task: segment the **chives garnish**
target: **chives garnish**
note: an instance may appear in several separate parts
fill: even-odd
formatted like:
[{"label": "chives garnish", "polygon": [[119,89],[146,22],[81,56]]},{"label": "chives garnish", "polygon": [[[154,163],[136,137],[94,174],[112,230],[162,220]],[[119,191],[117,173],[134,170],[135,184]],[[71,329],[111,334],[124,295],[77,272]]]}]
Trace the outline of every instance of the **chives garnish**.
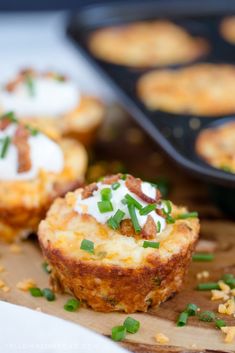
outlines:
[{"label": "chives garnish", "polygon": [[115,214],[114,216],[110,217],[108,221],[107,222],[107,223],[111,228],[116,229],[119,227],[120,223],[123,218],[125,214],[124,212],[119,209],[118,209]]},{"label": "chives garnish", "polygon": [[234,275],[232,274],[224,274],[221,279],[224,281],[229,281],[234,279]]},{"label": "chives garnish", "polygon": [[42,293],[45,298],[49,301],[54,301],[55,299],[55,295],[52,291],[52,290],[48,288],[44,288],[43,290],[42,288]]},{"label": "chives garnish", "polygon": [[139,213],[141,214],[139,215],[148,215],[148,214],[156,209],[156,204],[150,204],[146,206],[141,209],[140,209]]},{"label": "chives garnish", "polygon": [[124,174],[119,178],[122,180],[126,180],[127,176],[128,175]]},{"label": "chives garnish", "polygon": [[198,308],[199,307],[195,304],[191,303],[189,304],[188,304],[186,308],[186,312],[187,312],[189,316],[195,316],[197,312]]},{"label": "chives garnish", "polygon": [[231,278],[223,281],[225,282],[225,283],[230,286],[231,289],[234,289],[235,287],[235,278]]},{"label": "chives garnish", "polygon": [[175,220],[171,215],[167,214],[166,216],[166,220],[167,224],[174,224],[175,222]]},{"label": "chives garnish", "polygon": [[14,113],[15,112],[10,111],[10,112],[3,114],[0,118],[0,120],[7,119],[11,122],[18,122],[18,121]]},{"label": "chives garnish", "polygon": [[163,208],[163,210],[162,208],[164,214],[168,215],[170,214],[172,210],[172,206],[170,201],[168,200],[162,200]]},{"label": "chives garnish", "polygon": [[120,186],[120,183],[118,182],[116,182],[112,184],[111,187],[113,190],[117,190]]},{"label": "chives garnish", "polygon": [[185,213],[177,215],[175,218],[180,220],[181,219],[195,218],[198,217],[198,212],[187,212],[189,213]]},{"label": "chives garnish", "polygon": [[207,291],[215,289],[220,289],[219,285],[217,284],[219,283],[213,282],[210,282],[206,283],[201,283],[197,285],[196,289],[202,291]]},{"label": "chives garnish", "polygon": [[141,231],[141,227],[140,226],[137,218],[134,204],[129,204],[128,207],[129,212],[133,225],[134,228],[136,233],[139,233]]},{"label": "chives garnish", "polygon": [[109,201],[101,201],[97,203],[98,205],[99,211],[102,213],[110,212],[113,211],[113,207],[111,202]]},{"label": "chives garnish", "polygon": [[43,262],[42,265],[43,270],[47,273],[50,274],[51,272],[51,268],[50,268],[48,263],[47,262]]},{"label": "chives garnish", "polygon": [[1,141],[2,142],[2,146],[0,154],[0,158],[2,159],[5,158],[10,144],[11,140],[9,136],[5,136]]},{"label": "chives garnish", "polygon": [[65,303],[64,308],[66,311],[73,312],[77,310],[80,306],[81,302],[74,298],[73,298],[71,299],[70,299]]},{"label": "chives garnish", "polygon": [[134,205],[135,207],[136,208],[140,210],[141,208],[142,210],[142,205],[135,199],[129,194],[126,194],[124,200],[122,200],[122,203],[129,205]]},{"label": "chives garnish", "polygon": [[80,246],[80,249],[92,254],[94,254],[94,243],[92,241],[85,239],[83,239]]},{"label": "chives garnish", "polygon": [[145,241],[143,243],[143,247],[146,248],[150,248],[148,247],[155,248],[159,248],[160,244],[159,242]]},{"label": "chives garnish", "polygon": [[112,328],[112,334],[111,336],[114,341],[120,341],[124,339],[126,335],[126,328],[123,326],[116,326]]},{"label": "chives garnish", "polygon": [[110,188],[105,188],[101,190],[101,197],[102,201],[110,201],[112,194],[112,193]]},{"label": "chives garnish", "polygon": [[215,320],[216,318],[215,314],[211,311],[205,311],[199,314],[199,319],[200,321],[211,322]]},{"label": "chives garnish", "polygon": [[33,79],[30,75],[27,75],[25,79],[25,83],[26,85],[30,96],[34,96],[35,94],[35,83]]},{"label": "chives garnish", "polygon": [[187,323],[188,318],[189,314],[185,311],[184,311],[181,313],[180,314],[177,321],[177,325],[178,327],[182,327],[186,325]]},{"label": "chives garnish", "polygon": [[157,221],[157,233],[160,233],[161,231],[161,222],[159,221]]},{"label": "chives garnish", "polygon": [[32,136],[37,136],[39,134],[39,130],[28,125],[24,126],[26,127]]},{"label": "chives garnish", "polygon": [[214,260],[214,254],[208,253],[196,253],[192,255],[192,260],[195,261],[200,261],[204,262],[202,261],[206,262]]},{"label": "chives garnish", "polygon": [[215,322],[216,327],[219,328],[226,326],[226,324],[224,320],[220,319],[216,319]]},{"label": "chives garnish", "polygon": [[43,294],[40,288],[36,287],[32,287],[34,288],[29,288],[29,290],[30,294],[34,297],[42,297],[43,295]]},{"label": "chives garnish", "polygon": [[138,331],[140,327],[140,322],[131,317],[127,317],[124,322],[123,325],[126,329],[126,331],[133,334],[137,332],[138,332]]}]

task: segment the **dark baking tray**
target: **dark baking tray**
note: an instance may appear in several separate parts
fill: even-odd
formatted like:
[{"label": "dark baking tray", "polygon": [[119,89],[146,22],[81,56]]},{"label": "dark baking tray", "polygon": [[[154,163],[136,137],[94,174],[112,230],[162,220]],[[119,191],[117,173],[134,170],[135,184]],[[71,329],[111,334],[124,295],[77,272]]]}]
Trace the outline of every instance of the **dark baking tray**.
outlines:
[{"label": "dark baking tray", "polygon": [[158,111],[153,112],[149,110],[141,103],[136,94],[136,84],[138,77],[150,69],[134,69],[108,63],[93,57],[87,46],[88,35],[97,28],[126,23],[137,20],[163,18],[169,19],[184,27],[192,34],[202,36],[208,39],[211,45],[211,50],[209,54],[197,62],[235,63],[235,46],[231,45],[220,36],[218,26],[223,16],[235,14],[235,4],[234,0],[222,1],[195,1],[191,0],[183,1],[149,1],[111,2],[81,7],[78,12],[71,16],[68,26],[68,33],[84,56],[109,85],[120,101],[133,117],[166,152],[173,159],[189,172],[213,184],[235,189],[235,175],[209,166],[196,155],[194,147],[196,137],[201,130],[208,126],[221,123],[223,118],[235,120],[235,116],[211,117],[203,117],[171,114]]}]

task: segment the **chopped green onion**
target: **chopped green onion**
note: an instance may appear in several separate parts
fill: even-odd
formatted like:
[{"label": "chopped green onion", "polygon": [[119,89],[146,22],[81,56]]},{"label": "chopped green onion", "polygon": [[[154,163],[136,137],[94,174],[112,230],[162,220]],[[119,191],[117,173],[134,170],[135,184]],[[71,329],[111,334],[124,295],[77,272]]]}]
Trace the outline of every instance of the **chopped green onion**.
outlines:
[{"label": "chopped green onion", "polygon": [[172,210],[172,206],[170,201],[168,200],[162,200],[163,208],[163,210],[162,208],[164,214],[167,215],[169,215],[170,214]]},{"label": "chopped green onion", "polygon": [[29,288],[29,290],[30,294],[34,297],[42,297],[43,295],[43,294],[40,288],[34,287],[33,288]]},{"label": "chopped green onion", "polygon": [[37,136],[39,134],[39,130],[28,125],[24,126],[26,127],[32,136]]},{"label": "chopped green onion", "polygon": [[83,239],[80,246],[80,249],[92,254],[94,254],[94,243],[92,241],[85,239]]},{"label": "chopped green onion", "polygon": [[120,183],[118,182],[116,182],[112,184],[111,187],[113,190],[117,190],[120,186]]},{"label": "chopped green onion", "polygon": [[99,203],[98,201],[98,206],[100,213],[104,213],[113,211],[113,207],[111,202],[109,201],[100,201]]},{"label": "chopped green onion", "polygon": [[134,334],[134,333],[138,332],[138,331],[140,327],[140,322],[131,317],[127,317],[124,322],[123,325],[126,329],[127,332]]},{"label": "chopped green onion", "polygon": [[52,290],[48,288],[44,288],[43,290],[42,288],[42,293],[45,298],[49,301],[54,301],[55,299],[55,295],[52,291]]},{"label": "chopped green onion", "polygon": [[77,310],[80,306],[81,302],[74,298],[71,299],[69,299],[64,306],[64,308],[66,311],[73,312]]},{"label": "chopped green onion", "polygon": [[109,188],[105,188],[101,190],[101,195],[102,201],[110,201],[112,194],[111,189]]},{"label": "chopped green onion", "polygon": [[192,255],[192,260],[195,261],[203,261],[201,262],[205,261],[203,262],[212,261],[214,258],[214,254],[206,253],[196,253]]},{"label": "chopped green onion", "polygon": [[10,111],[10,112],[3,114],[0,118],[0,120],[7,119],[11,122],[16,122],[14,123],[18,122],[18,121],[16,117],[14,112]]},{"label": "chopped green onion", "polygon": [[49,264],[47,262],[43,262],[42,265],[43,270],[47,273],[50,274],[51,273],[51,269]]},{"label": "chopped green onion", "polygon": [[129,212],[132,222],[134,228],[136,233],[139,233],[141,231],[141,227],[140,226],[137,218],[134,204],[129,204],[128,207]]},{"label": "chopped green onion", "polygon": [[124,200],[122,200],[122,203],[129,205],[134,205],[135,207],[136,208],[140,210],[141,208],[142,210],[142,205],[135,199],[129,194],[126,194]]},{"label": "chopped green onion", "polygon": [[174,224],[175,222],[175,220],[171,215],[167,214],[166,216],[166,220],[167,224]]},{"label": "chopped green onion", "polygon": [[215,322],[216,327],[219,328],[226,326],[226,324],[224,320],[220,319],[216,319]]},{"label": "chopped green onion", "polygon": [[219,285],[217,284],[219,283],[213,282],[210,282],[206,283],[202,283],[198,284],[196,289],[202,291],[207,291],[215,289],[220,289]]},{"label": "chopped green onion", "polygon": [[225,283],[230,286],[231,289],[234,289],[235,287],[235,278],[231,278],[231,279],[224,280]]},{"label": "chopped green onion", "polygon": [[160,244],[159,242],[145,241],[143,243],[143,247],[146,248],[150,248],[148,247],[155,248],[159,248]]},{"label": "chopped green onion", "polygon": [[161,231],[161,222],[159,221],[157,221],[157,233],[160,233]]},{"label": "chopped green onion", "polygon": [[198,217],[198,212],[187,212],[189,213],[185,213],[177,215],[175,218],[179,220],[182,219],[194,218]]},{"label": "chopped green onion", "polygon": [[119,227],[120,223],[123,218],[125,214],[124,212],[119,209],[118,209],[114,216],[110,217],[108,221],[107,222],[108,225],[113,229],[117,229]]},{"label": "chopped green onion", "polygon": [[209,311],[205,311],[199,314],[199,319],[200,321],[211,322],[215,320],[216,318],[215,314],[213,312]]},{"label": "chopped green onion", "polygon": [[126,328],[123,326],[116,326],[112,328],[112,334],[111,336],[114,341],[120,341],[124,339],[126,335]]},{"label": "chopped green onion", "polygon": [[221,279],[224,281],[233,280],[234,279],[234,275],[232,274],[224,274]]},{"label": "chopped green onion", "polygon": [[5,136],[1,141],[2,142],[2,146],[0,154],[0,158],[2,159],[5,158],[10,144],[11,140],[9,136]]},{"label": "chopped green onion", "polygon": [[187,324],[188,316],[189,316],[187,312],[185,311],[183,311],[179,316],[177,321],[177,325],[178,327],[182,327],[186,325]]},{"label": "chopped green onion", "polygon": [[189,316],[195,316],[197,312],[198,308],[199,307],[195,304],[191,303],[187,305],[186,312],[187,312]]},{"label": "chopped green onion", "polygon": [[124,174],[119,178],[122,180],[126,180],[127,176],[128,175]]},{"label": "chopped green onion", "polygon": [[27,75],[25,79],[25,83],[26,85],[30,96],[35,96],[35,83],[33,79],[30,75]]},{"label": "chopped green onion", "polygon": [[156,204],[150,204],[146,206],[141,209],[140,209],[139,213],[141,214],[139,215],[148,215],[148,214],[156,209]]}]

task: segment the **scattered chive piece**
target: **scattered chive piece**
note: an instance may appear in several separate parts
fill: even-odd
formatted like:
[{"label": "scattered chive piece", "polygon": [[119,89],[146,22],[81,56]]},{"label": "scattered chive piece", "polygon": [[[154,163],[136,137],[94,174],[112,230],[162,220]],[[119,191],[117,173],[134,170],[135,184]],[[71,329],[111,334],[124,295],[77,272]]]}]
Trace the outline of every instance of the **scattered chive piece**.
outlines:
[{"label": "scattered chive piece", "polygon": [[26,127],[32,136],[37,136],[39,134],[39,130],[28,125],[24,126]]},{"label": "scattered chive piece", "polygon": [[118,182],[114,183],[111,185],[111,187],[113,190],[117,190],[120,186],[120,183]]},{"label": "scattered chive piece", "polygon": [[148,214],[156,209],[156,204],[150,204],[146,206],[139,210],[140,215],[148,215]]},{"label": "scattered chive piece", "polygon": [[126,180],[127,176],[128,175],[124,174],[119,178],[122,180]]},{"label": "scattered chive piece", "polygon": [[128,204],[126,205],[134,205],[135,207],[136,208],[140,210],[141,208],[142,210],[142,205],[135,199],[129,194],[126,194],[124,200],[122,200],[126,202],[123,202]]},{"label": "scattered chive piece", "polygon": [[224,320],[220,319],[216,319],[215,322],[216,327],[219,328],[226,326],[226,324]]},{"label": "scattered chive piece", "polygon": [[188,316],[189,316],[187,312],[185,311],[183,311],[179,316],[177,321],[177,325],[178,327],[182,327],[186,325],[187,324]]},{"label": "scattered chive piece", "polygon": [[175,220],[171,215],[167,214],[166,216],[166,220],[167,224],[171,224],[175,223]]},{"label": "scattered chive piece", "polygon": [[137,218],[134,204],[129,204],[128,207],[129,212],[133,225],[134,228],[136,233],[139,233],[141,231],[141,227],[140,226]]},{"label": "scattered chive piece", "polygon": [[124,339],[126,335],[126,328],[123,326],[116,326],[112,328],[112,334],[111,336],[114,341],[120,341]]},{"label": "scattered chive piece", "polygon": [[33,288],[29,288],[29,290],[30,294],[34,297],[42,297],[43,295],[43,294],[40,288],[34,287]]},{"label": "scattered chive piece", "polygon": [[157,221],[157,233],[160,233],[161,231],[161,222],[159,221]]},{"label": "scattered chive piece", "polygon": [[232,279],[234,279],[234,275],[232,274],[224,274],[221,279],[224,281],[234,280]]},{"label": "scattered chive piece", "polygon": [[214,260],[214,254],[206,253],[196,253],[192,255],[192,260],[195,261],[205,261],[205,262]]},{"label": "scattered chive piece", "polygon": [[111,189],[109,188],[105,188],[101,190],[101,195],[102,201],[110,201],[112,194]]},{"label": "scattered chive piece", "polygon": [[198,212],[187,212],[189,213],[184,213],[176,216],[175,218],[178,219],[183,219],[194,218],[198,217]]},{"label": "scattered chive piece", "polygon": [[162,209],[164,214],[167,215],[169,215],[170,214],[172,210],[172,206],[170,201],[168,200],[162,200],[163,205],[163,209]]},{"label": "scattered chive piece", "polygon": [[35,83],[33,79],[30,75],[27,75],[25,79],[25,83],[26,85],[30,96],[34,96],[35,94]]},{"label": "scattered chive piece", "polygon": [[18,122],[18,121],[14,113],[15,112],[10,111],[10,112],[3,114],[0,118],[0,120],[5,119],[7,119],[12,122]]},{"label": "scattered chive piece", "polygon": [[1,151],[0,156],[1,159],[5,158],[10,144],[11,140],[9,136],[7,136],[3,138],[2,143],[2,147]]},{"label": "scattered chive piece", "polygon": [[215,320],[216,318],[215,314],[211,311],[205,311],[199,314],[199,320],[207,322],[211,322]]},{"label": "scattered chive piece", "polygon": [[124,322],[123,325],[126,329],[126,331],[133,334],[137,332],[138,332],[138,331],[140,327],[140,322],[131,317],[127,317]]},{"label": "scattered chive piece", "polygon": [[69,299],[64,306],[64,308],[66,311],[73,312],[77,310],[80,306],[81,302],[74,298],[71,299]]},{"label": "scattered chive piece", "polygon": [[43,262],[42,265],[43,270],[47,273],[50,274],[51,273],[51,269],[49,268],[49,264],[47,262]]},{"label": "scattered chive piece", "polygon": [[55,295],[52,291],[52,290],[48,288],[44,288],[43,290],[42,288],[42,293],[45,298],[49,301],[54,301],[55,299]]},{"label": "scattered chive piece", "polygon": [[235,287],[235,278],[231,278],[223,281],[225,282],[225,283],[230,286],[231,289],[234,289]]},{"label": "scattered chive piece", "polygon": [[118,209],[114,216],[110,217],[108,221],[107,222],[108,225],[113,229],[117,229],[119,227],[120,223],[123,218],[125,214],[124,212],[119,209]]},{"label": "scattered chive piece", "polygon": [[219,283],[213,282],[210,282],[206,283],[202,283],[198,284],[196,289],[202,291],[207,291],[215,289],[220,289],[219,285],[217,284]]},{"label": "scattered chive piece", "polygon": [[189,316],[195,316],[197,312],[198,308],[199,307],[195,304],[191,303],[187,305],[186,312],[187,312]]},{"label": "scattered chive piece", "polygon": [[80,246],[80,249],[92,254],[94,254],[94,243],[92,241],[85,239],[83,239]]},{"label": "scattered chive piece", "polygon": [[111,202],[109,201],[102,201],[98,202],[98,207],[100,212],[103,213],[109,212],[113,211],[113,207]]},{"label": "scattered chive piece", "polygon": [[160,244],[159,242],[144,241],[143,243],[143,247],[146,248],[150,248],[148,247],[155,248],[159,248]]}]

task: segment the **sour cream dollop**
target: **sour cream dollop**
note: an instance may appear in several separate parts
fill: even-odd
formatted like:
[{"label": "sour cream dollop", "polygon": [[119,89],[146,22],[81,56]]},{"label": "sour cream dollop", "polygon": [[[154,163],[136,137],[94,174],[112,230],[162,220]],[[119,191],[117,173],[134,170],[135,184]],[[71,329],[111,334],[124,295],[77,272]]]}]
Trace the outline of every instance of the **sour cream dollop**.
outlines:
[{"label": "sour cream dollop", "polygon": [[[130,191],[125,184],[125,180],[119,180],[120,187],[116,190],[112,190],[112,195],[111,202],[113,207],[113,211],[102,213],[99,210],[98,206],[98,202],[101,201],[101,190],[111,186],[99,182],[97,183],[98,189],[92,193],[93,195],[83,200],[81,194],[77,199],[74,208],[75,211],[82,214],[88,214],[92,216],[100,223],[105,224],[112,215],[113,217],[118,209],[124,212],[124,216],[123,219],[130,219],[130,216],[127,205],[123,204],[122,201],[125,197],[126,193],[130,195],[140,203],[143,208],[149,204],[141,199],[135,194]],[[142,228],[145,224],[148,216],[150,214],[157,225],[159,221],[161,226],[161,232],[165,228],[166,222],[164,218],[160,216],[154,211],[151,212],[147,215],[140,215],[138,210],[136,210],[136,215],[139,223]],[[155,199],[156,193],[156,188],[149,183],[145,182],[142,182],[141,187],[142,191],[148,196]]]},{"label": "sour cream dollop", "polygon": [[74,110],[79,103],[80,95],[77,86],[71,81],[60,81],[53,78],[45,77],[36,77],[32,79],[33,85],[33,95],[30,90],[25,81],[18,83],[13,91],[10,92],[4,89],[1,90],[0,99],[0,104],[3,108],[4,111],[14,111],[19,118],[24,117],[48,117],[55,118]]},{"label": "sour cream dollop", "polygon": [[[17,180],[29,180],[33,179],[37,177],[40,170],[42,169],[48,172],[60,173],[64,167],[64,158],[63,153],[59,145],[50,139],[42,133],[39,133],[35,136],[30,136],[28,140],[30,146],[31,168],[28,172],[18,173],[18,158],[17,149],[15,145],[11,142],[4,158],[0,158],[0,180],[10,181]],[[13,137],[17,128],[17,124],[10,124],[4,131],[0,131],[0,141],[7,136],[11,138]],[[0,146],[1,148],[1,141]]]}]

